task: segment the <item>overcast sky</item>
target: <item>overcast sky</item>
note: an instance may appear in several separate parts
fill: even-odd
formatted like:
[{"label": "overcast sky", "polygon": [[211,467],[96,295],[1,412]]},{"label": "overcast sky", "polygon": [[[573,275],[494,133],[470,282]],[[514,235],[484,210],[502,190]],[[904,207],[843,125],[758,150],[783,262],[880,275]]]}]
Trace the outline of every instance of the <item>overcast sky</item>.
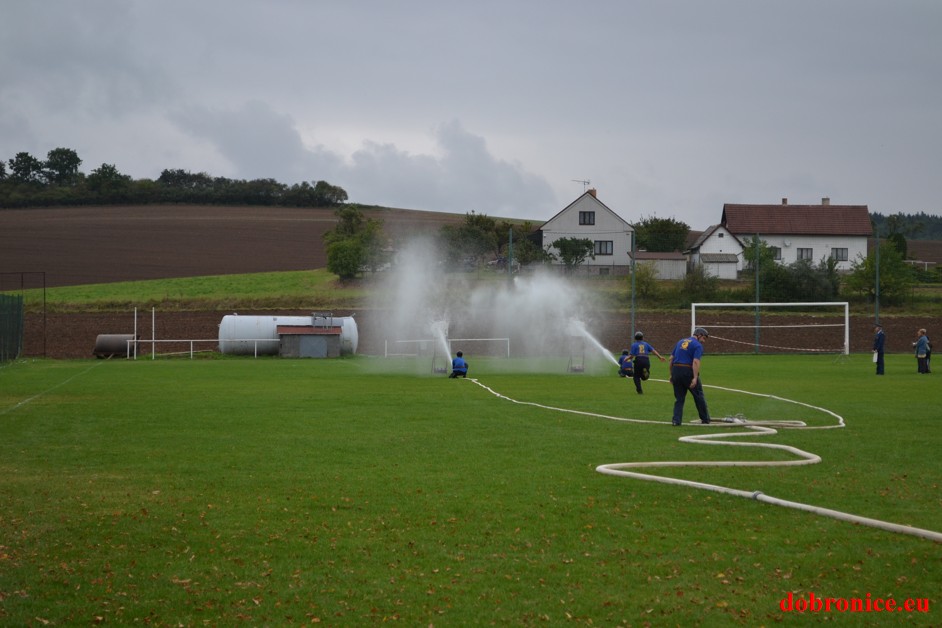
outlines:
[{"label": "overcast sky", "polygon": [[283,183],[323,180],[346,189],[350,202],[546,221],[581,194],[587,179],[601,201],[631,223],[645,217],[676,218],[699,230],[719,221],[723,203],[818,203],[825,195],[834,204],[866,204],[871,211],[942,214],[942,3],[937,0],[586,0],[579,3],[561,0],[0,0],[0,160],[25,151],[42,160],[56,146],[77,150],[86,174],[106,162],[135,178],[157,178],[163,169],[176,168],[239,179],[273,178]]}]

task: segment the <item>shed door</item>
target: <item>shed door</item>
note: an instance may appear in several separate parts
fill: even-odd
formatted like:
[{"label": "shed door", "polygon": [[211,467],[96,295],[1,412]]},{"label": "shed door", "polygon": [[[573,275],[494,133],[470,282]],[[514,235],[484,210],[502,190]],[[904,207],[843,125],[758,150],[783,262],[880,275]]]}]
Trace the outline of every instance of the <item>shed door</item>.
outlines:
[{"label": "shed door", "polygon": [[305,335],[301,337],[299,357],[306,358],[327,358],[327,338],[323,336],[309,335]]}]

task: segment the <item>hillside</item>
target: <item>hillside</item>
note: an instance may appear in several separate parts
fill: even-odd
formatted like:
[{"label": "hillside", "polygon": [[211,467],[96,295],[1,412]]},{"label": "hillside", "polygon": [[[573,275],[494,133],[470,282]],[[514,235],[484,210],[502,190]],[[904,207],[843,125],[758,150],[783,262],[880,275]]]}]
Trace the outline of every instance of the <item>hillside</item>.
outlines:
[{"label": "hillside", "polygon": [[[132,206],[0,210],[0,289],[19,289],[20,272],[45,273],[45,286],[50,287],[178,277],[315,269],[327,265],[322,236],[336,223],[333,209],[235,206],[146,205]],[[383,221],[385,231],[392,237],[424,232],[436,232],[442,225],[462,222],[464,215],[398,209],[364,208],[364,215]],[[41,275],[28,275],[28,287],[42,287]]]}]

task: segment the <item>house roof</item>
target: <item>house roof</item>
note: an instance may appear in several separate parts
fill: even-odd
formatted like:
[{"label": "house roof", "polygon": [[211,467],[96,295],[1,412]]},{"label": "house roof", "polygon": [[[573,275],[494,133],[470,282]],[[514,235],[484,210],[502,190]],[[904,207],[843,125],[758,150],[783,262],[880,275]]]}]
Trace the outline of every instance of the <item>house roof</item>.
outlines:
[{"label": "house roof", "polygon": [[783,203],[779,205],[763,205],[725,204],[721,222],[733,235],[771,234],[790,235],[825,235],[870,236],[872,231],[867,205],[791,205]]},{"label": "house roof", "polygon": [[[721,224],[718,224],[709,226],[706,231],[700,232],[697,236],[687,247],[686,252],[694,251],[702,246],[704,242],[721,228],[725,228],[727,232],[730,230]],[[742,244],[737,237],[730,232],[732,236],[740,245]]]},{"label": "house roof", "polygon": [[585,192],[551,218],[542,224],[539,229],[541,231],[548,225],[556,220],[557,218],[565,213],[584,199],[588,197],[592,203],[613,216],[625,226],[625,231],[633,231],[633,227],[610,208],[598,200],[595,189],[590,189]]},{"label": "house roof", "polygon": [[679,252],[659,252],[635,251],[636,260],[643,261],[656,261],[660,260],[675,261],[686,261],[686,256]]},{"label": "house roof", "polygon": [[731,253],[703,253],[699,256],[702,263],[728,263],[737,264],[739,260],[738,255]]}]

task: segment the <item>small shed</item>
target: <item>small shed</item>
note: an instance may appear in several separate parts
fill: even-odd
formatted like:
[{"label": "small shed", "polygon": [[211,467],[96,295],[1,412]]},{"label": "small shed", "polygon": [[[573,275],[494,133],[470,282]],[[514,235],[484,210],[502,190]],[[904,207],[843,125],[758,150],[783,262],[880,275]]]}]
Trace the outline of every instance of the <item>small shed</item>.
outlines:
[{"label": "small shed", "polygon": [[276,328],[279,339],[279,353],[280,357],[303,358],[314,358],[339,357],[341,353],[341,326],[285,325],[280,325]]},{"label": "small shed", "polygon": [[677,252],[657,252],[635,251],[636,264],[648,264],[653,266],[657,274],[658,279],[667,280],[682,280],[685,278],[687,269],[687,259],[684,254]]},{"label": "small shed", "polygon": [[739,262],[739,256],[732,253],[699,253],[699,260],[706,273],[714,277],[721,279],[738,279],[737,266]]}]

